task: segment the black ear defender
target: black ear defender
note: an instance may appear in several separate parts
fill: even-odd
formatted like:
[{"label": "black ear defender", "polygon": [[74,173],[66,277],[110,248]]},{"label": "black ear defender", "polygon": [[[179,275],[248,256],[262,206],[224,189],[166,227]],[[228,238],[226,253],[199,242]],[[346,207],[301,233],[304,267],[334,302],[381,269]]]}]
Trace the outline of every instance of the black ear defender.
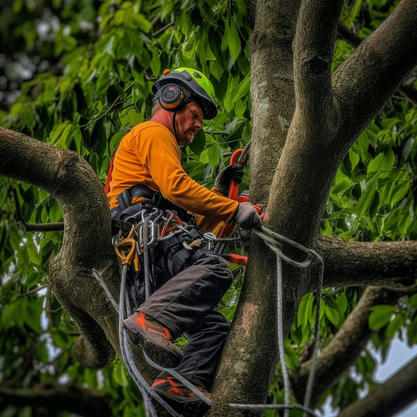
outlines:
[{"label": "black ear defender", "polygon": [[184,100],[184,93],[177,84],[172,83],[168,83],[162,87],[159,91],[159,95],[158,100],[161,107],[168,111],[176,111],[180,107]]}]

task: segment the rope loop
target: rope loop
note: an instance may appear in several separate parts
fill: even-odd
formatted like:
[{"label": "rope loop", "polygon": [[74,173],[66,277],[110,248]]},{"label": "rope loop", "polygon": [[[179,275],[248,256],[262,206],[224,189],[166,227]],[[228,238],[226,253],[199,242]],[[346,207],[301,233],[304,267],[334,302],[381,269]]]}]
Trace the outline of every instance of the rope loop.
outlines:
[{"label": "rope loop", "polygon": [[[262,239],[267,246],[277,255],[277,283],[278,339],[279,354],[282,370],[284,384],[285,396],[284,394],[285,405],[280,407],[284,410],[284,417],[288,417],[291,408],[297,408],[303,410],[303,417],[310,415],[316,416],[315,412],[309,408],[316,369],[316,363],[317,355],[320,343],[320,318],[321,296],[323,281],[324,264],[323,260],[314,250],[307,248],[300,244],[290,239],[278,234],[263,226],[261,231],[252,228],[252,232]],[[314,260],[319,264],[319,277],[317,285],[317,302],[316,323],[315,342],[313,356],[304,401],[304,406],[297,405],[292,407],[289,403],[290,399],[290,382],[285,357],[283,329],[283,314],[282,289],[283,285],[282,274],[282,260],[293,266],[301,268],[307,268]],[[304,252],[307,256],[304,261],[298,262],[284,255],[282,251],[282,243],[288,244]],[[247,405],[247,408],[254,408],[263,409],[268,408],[263,405]],[[245,405],[241,404],[238,408],[245,408]]]}]

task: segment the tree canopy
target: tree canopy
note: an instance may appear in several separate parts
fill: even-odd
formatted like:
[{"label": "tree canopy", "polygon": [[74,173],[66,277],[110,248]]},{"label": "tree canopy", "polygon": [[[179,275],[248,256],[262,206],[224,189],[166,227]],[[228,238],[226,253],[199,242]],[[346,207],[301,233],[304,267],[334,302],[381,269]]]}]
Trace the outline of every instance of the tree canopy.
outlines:
[{"label": "tree canopy", "polygon": [[[184,169],[199,183],[210,188],[218,171],[228,164],[231,153],[252,141],[249,166],[239,190],[250,190],[251,201],[264,207],[266,227],[317,251],[324,258],[325,270],[320,317],[321,342],[312,405],[319,408],[329,397],[342,416],[391,415],[417,398],[417,360],[413,361],[380,387],[372,380],[376,362],[369,349],[376,348],[385,357],[393,337],[400,334],[410,346],[417,343],[417,288],[416,125],[417,4],[411,0],[282,1],[256,0],[149,1],[97,0],[14,0],[4,7],[0,16],[0,127],[0,258],[1,272],[0,315],[0,416],[70,415],[145,415],[141,397],[118,354],[117,314],[91,273],[92,267],[100,270],[113,295],[117,296],[120,277],[111,241],[109,211],[103,188],[112,154],[124,135],[135,125],[150,118],[151,88],[166,68],[193,67],[205,73],[214,85],[219,113],[182,153]],[[242,243],[227,250],[249,254],[249,267],[232,266],[236,280],[218,307],[234,324],[214,386],[211,416],[243,415],[243,411],[230,408],[228,403],[284,403],[282,370],[277,358],[276,301],[276,270],[274,254],[258,239],[242,231]],[[301,271],[284,264],[284,314],[285,352],[291,379],[291,403],[302,403],[311,362],[317,304],[317,266]],[[149,382],[155,374],[137,349],[135,359]],[[285,251],[300,261],[300,254],[285,246]],[[369,395],[360,400],[358,390],[365,390]],[[291,410],[291,417],[303,415],[299,410]]]}]

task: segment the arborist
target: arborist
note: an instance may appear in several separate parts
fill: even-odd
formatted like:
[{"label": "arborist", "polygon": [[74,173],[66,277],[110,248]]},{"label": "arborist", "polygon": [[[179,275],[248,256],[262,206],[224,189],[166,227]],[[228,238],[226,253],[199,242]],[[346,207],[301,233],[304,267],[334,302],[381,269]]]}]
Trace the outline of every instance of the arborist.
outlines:
[{"label": "arborist", "polygon": [[[241,181],[243,173],[243,165],[228,166],[218,174],[213,190],[208,190],[191,179],[181,166],[181,152],[179,147],[190,144],[198,130],[202,128],[202,119],[213,119],[217,114],[213,86],[203,73],[189,68],[179,68],[173,71],[165,70],[163,75],[153,86],[153,107],[151,120],[137,125],[122,140],[116,152],[108,196],[112,219],[121,220],[133,215],[147,205],[174,210],[183,221],[190,222],[193,217],[197,226],[204,232],[217,232],[222,225],[234,222],[246,228],[261,228],[261,220],[256,210],[251,204],[238,202],[227,198],[231,179]],[[164,367],[173,368],[209,396],[220,357],[230,326],[228,320],[215,308],[231,284],[232,274],[229,265],[221,256],[200,247],[186,247],[177,233],[158,242],[153,249],[152,262],[155,284],[150,295],[124,323],[133,342],[142,346],[146,354],[155,362]],[[162,372],[153,383],[152,388],[179,409],[186,403],[199,401],[195,394],[166,372]],[[184,335],[189,339],[182,351],[173,343],[180,335]]]}]

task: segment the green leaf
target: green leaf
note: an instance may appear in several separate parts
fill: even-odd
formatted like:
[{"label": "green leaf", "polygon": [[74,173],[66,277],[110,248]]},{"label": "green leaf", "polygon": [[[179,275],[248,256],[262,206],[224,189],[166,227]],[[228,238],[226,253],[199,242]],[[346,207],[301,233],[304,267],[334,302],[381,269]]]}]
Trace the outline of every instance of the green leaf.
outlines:
[{"label": "green leaf", "polygon": [[210,61],[210,71],[212,75],[213,75],[219,82],[224,72],[224,70],[220,63],[219,63],[216,61]]},{"label": "green leaf", "polygon": [[[314,300],[315,298],[313,293],[311,292],[312,293],[308,294],[308,299],[306,307],[306,311],[308,315],[308,319],[311,326],[314,326],[316,321],[316,314],[313,314],[313,306]],[[317,310],[315,309],[314,309],[315,311]]]},{"label": "green leaf", "polygon": [[393,127],[400,122],[401,122],[401,119],[395,118],[387,118],[381,120],[381,123],[385,129],[390,130],[392,130]]},{"label": "green leaf", "polygon": [[410,188],[410,181],[409,183],[408,181],[403,183],[396,186],[393,191],[393,195],[391,201],[392,206],[394,206],[401,201],[402,201],[407,194]]},{"label": "green leaf", "polygon": [[338,328],[341,326],[342,322],[342,320],[339,312],[335,309],[326,304],[325,307],[325,313],[330,322],[336,327]]},{"label": "green leaf", "polygon": [[62,331],[58,329],[51,332],[51,334],[54,344],[56,347],[64,349],[68,347],[68,338],[66,334]]},{"label": "green leaf", "polygon": [[61,219],[62,215],[62,210],[59,204],[55,201],[52,204],[52,206],[49,211],[49,215],[51,223],[52,222],[57,222]]},{"label": "green leaf", "polygon": [[410,305],[414,308],[417,308],[417,294],[415,294],[409,298]]},{"label": "green leaf", "polygon": [[211,166],[213,169],[220,161],[220,148],[218,145],[214,145],[207,149],[208,155],[208,159]]},{"label": "green leaf", "polygon": [[368,166],[367,171],[368,174],[372,172],[379,171],[380,171],[381,166],[384,158],[384,154],[383,153],[379,153],[374,159],[372,159]]},{"label": "green leaf", "polygon": [[120,143],[122,138],[125,136],[125,132],[117,132],[112,138],[110,142],[110,152],[112,155],[118,145],[119,146]]},{"label": "green leaf", "polygon": [[345,293],[343,292],[337,299],[337,301],[336,301],[339,307],[339,311],[344,315],[347,309],[348,301]]},{"label": "green leaf", "polygon": [[404,324],[405,323],[404,316],[401,314],[397,314],[393,320],[388,324],[385,334],[386,338],[389,340],[399,331]]},{"label": "green leaf", "polygon": [[96,84],[97,92],[102,95],[106,93],[111,83],[110,71],[106,69],[103,69],[99,76],[97,81]]},{"label": "green leaf", "polygon": [[352,168],[352,170],[356,167],[360,160],[360,156],[355,152],[351,149],[349,151],[349,157],[351,162]]},{"label": "green leaf", "polygon": [[349,179],[347,177],[343,177],[342,181],[341,181],[334,186],[331,190],[332,193],[337,194],[342,192],[345,191],[351,187],[351,183]]},{"label": "green leaf", "polygon": [[357,218],[360,219],[365,213],[369,212],[373,202],[376,190],[375,188],[370,188],[365,191],[360,197],[358,202],[355,207],[356,215],[357,213]]},{"label": "green leaf", "polygon": [[41,265],[42,261],[42,258],[38,251],[33,239],[33,236],[29,233],[27,237],[26,243],[25,246],[29,255],[31,262],[37,265]]},{"label": "green leaf", "polygon": [[372,330],[377,330],[383,327],[389,323],[392,316],[396,310],[396,306],[384,305],[371,307],[372,311],[368,319],[369,328]]},{"label": "green leaf", "polygon": [[297,324],[303,329],[307,326],[308,320],[308,315],[311,313],[308,311],[306,311],[309,299],[310,294],[303,296],[298,309],[297,318]]},{"label": "green leaf", "polygon": [[150,64],[151,69],[154,76],[158,78],[159,76],[160,71],[161,67],[161,61],[158,52],[155,50],[153,50],[152,53],[152,58]]},{"label": "green leaf", "polygon": [[295,351],[291,345],[290,341],[287,338],[284,342],[284,346],[285,358],[289,368],[294,368],[299,365],[300,361],[298,356]]},{"label": "green leaf", "polygon": [[61,123],[53,129],[51,139],[51,144],[54,145],[58,140],[61,135],[67,127],[69,123],[69,122],[65,121],[67,122]]},{"label": "green leaf", "polygon": [[225,24],[225,29],[224,34],[222,38],[221,49],[223,52],[227,50],[229,39],[229,34],[230,28],[229,24],[228,19],[226,19]]},{"label": "green leaf", "polygon": [[200,129],[196,134],[193,140],[189,146],[189,147],[196,155],[200,155],[204,149],[206,142],[205,134],[203,130],[204,129]]},{"label": "green leaf", "polygon": [[125,371],[121,363],[120,362],[116,364],[113,369],[113,374],[112,374],[114,379],[117,384],[123,387],[127,387],[128,382],[125,373]]},{"label": "green leaf", "polygon": [[239,84],[237,88],[237,90],[231,102],[235,102],[239,99],[243,97],[249,92],[251,78],[249,73]]},{"label": "green leaf", "polygon": [[26,310],[24,314],[24,320],[27,325],[32,328],[35,332],[39,333],[43,331],[42,330],[40,323],[42,310],[42,298],[40,298],[35,302],[27,303],[26,306]]},{"label": "green leaf", "polygon": [[231,57],[233,61],[237,61],[236,60],[240,53],[241,49],[241,44],[238,32],[235,25],[233,21],[231,21],[230,26],[230,28],[228,32],[228,45],[230,52]]}]

